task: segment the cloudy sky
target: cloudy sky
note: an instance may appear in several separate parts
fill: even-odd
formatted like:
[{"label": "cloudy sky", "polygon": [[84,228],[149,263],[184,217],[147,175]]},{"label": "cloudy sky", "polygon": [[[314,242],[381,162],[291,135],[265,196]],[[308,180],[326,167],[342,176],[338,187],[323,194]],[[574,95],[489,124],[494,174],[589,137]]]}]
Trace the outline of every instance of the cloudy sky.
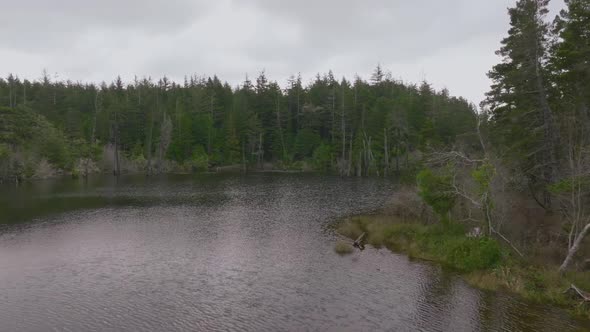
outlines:
[{"label": "cloudy sky", "polygon": [[[44,69],[61,79],[88,82],[111,81],[117,74],[129,81],[135,76],[169,77],[180,82],[186,74],[216,75],[234,85],[242,81],[246,74],[253,78],[263,69],[269,78],[283,84],[290,75],[300,72],[307,83],[318,72],[324,73],[331,69],[337,77],[359,75],[367,79],[378,62],[396,78],[409,82],[417,82],[425,78],[438,89],[446,87],[455,95],[460,95],[478,104],[489,85],[485,74],[498,60],[494,53],[508,28],[507,8],[516,0],[370,0],[364,1],[342,0],[227,0],[207,1],[185,0],[23,0],[15,1],[1,0],[2,18],[0,22],[0,75],[11,73],[30,79],[38,79]],[[551,17],[563,4],[563,0],[553,0]]]}]

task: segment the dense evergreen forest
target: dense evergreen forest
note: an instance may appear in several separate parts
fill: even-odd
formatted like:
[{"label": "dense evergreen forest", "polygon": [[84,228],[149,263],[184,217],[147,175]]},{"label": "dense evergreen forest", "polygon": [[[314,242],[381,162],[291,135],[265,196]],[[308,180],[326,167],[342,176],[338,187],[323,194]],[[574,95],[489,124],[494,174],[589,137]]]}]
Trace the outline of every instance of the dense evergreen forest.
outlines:
[{"label": "dense evergreen forest", "polygon": [[0,80],[0,179],[11,182],[58,173],[85,175],[91,172],[144,172],[150,174],[165,172],[193,172],[230,166],[243,171],[259,169],[270,163],[274,169],[313,169],[348,176],[388,176],[418,173],[417,181],[422,197],[443,220],[449,219],[459,200],[474,207],[480,215],[467,215],[483,221],[486,231],[506,240],[520,254],[524,242],[514,244],[501,233],[508,215],[511,193],[517,192],[530,198],[550,216],[560,211],[561,217],[547,234],[558,233],[557,239],[568,251],[561,270],[569,266],[590,230],[590,213],[586,208],[590,194],[590,0],[566,0],[566,8],[553,19],[547,17],[548,0],[520,0],[509,10],[510,28],[497,53],[502,61],[488,72],[493,85],[478,109],[463,98],[450,96],[447,90],[436,91],[426,82],[416,85],[402,83],[378,66],[367,81],[357,77],[352,80],[336,79],[331,71],[304,84],[301,76],[291,76],[283,85],[268,80],[263,71],[253,82],[247,78],[238,86],[233,87],[217,78],[186,77],[184,82],[146,78],[124,83],[119,77],[110,83],[92,84],[53,80],[46,74],[39,80],[20,79],[15,74]]},{"label": "dense evergreen forest", "polygon": [[117,158],[136,162],[136,170],[152,173],[174,170],[202,170],[223,165],[239,165],[244,169],[261,167],[264,162],[272,162],[276,168],[295,168],[310,167],[321,170],[337,170],[342,174],[386,174],[393,171],[399,171],[411,152],[431,146],[445,145],[454,141],[456,136],[473,128],[475,109],[466,100],[449,96],[447,90],[436,92],[425,81],[419,86],[407,85],[394,80],[378,66],[368,83],[357,77],[353,82],[335,79],[332,73],[317,77],[307,86],[302,85],[302,77],[291,77],[283,90],[277,82],[268,81],[263,71],[253,83],[247,79],[239,86],[233,88],[216,77],[209,78],[187,77],[182,84],[172,82],[165,77],[156,81],[146,78],[126,84],[119,77],[112,83],[99,85],[53,81],[45,74],[40,81],[21,80],[13,75],[0,81],[2,159],[5,163],[4,177],[35,176],[35,167],[42,159],[57,169],[80,172],[80,160],[91,159],[97,162],[103,157],[102,150],[107,147],[113,160],[107,169],[119,172]]}]

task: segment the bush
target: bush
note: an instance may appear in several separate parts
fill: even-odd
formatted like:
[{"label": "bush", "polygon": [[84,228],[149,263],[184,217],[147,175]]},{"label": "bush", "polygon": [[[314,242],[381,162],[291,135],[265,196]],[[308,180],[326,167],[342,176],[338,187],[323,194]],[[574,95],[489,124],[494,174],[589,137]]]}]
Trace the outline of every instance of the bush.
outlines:
[{"label": "bush", "polygon": [[332,154],[331,147],[325,144],[321,144],[318,148],[316,148],[313,154],[313,162],[316,169],[320,171],[325,172],[329,171],[331,167],[332,158]]},{"label": "bush", "polygon": [[7,160],[9,159],[10,151],[9,147],[5,144],[0,143],[0,161]]},{"label": "bush", "polygon": [[344,255],[351,254],[353,251],[353,249],[351,245],[347,243],[342,241],[338,241],[335,246],[334,249],[335,252],[340,255]]},{"label": "bush", "polygon": [[204,146],[198,145],[194,151],[192,156],[191,159],[191,166],[193,171],[196,172],[200,172],[205,171],[208,169],[209,165],[209,160],[208,156],[203,147]]},{"label": "bush", "polygon": [[306,128],[301,130],[300,130],[295,138],[295,157],[299,159],[303,158],[310,157],[315,149],[321,144],[321,136],[314,132],[310,129]]},{"label": "bush", "polygon": [[500,247],[495,240],[488,238],[473,239],[471,238],[456,238],[445,241],[443,250],[447,258],[447,263],[452,266],[463,271],[471,271],[487,269],[495,267],[500,261],[502,256]]},{"label": "bush", "polygon": [[420,196],[426,203],[432,207],[443,223],[449,223],[449,213],[455,203],[456,197],[452,192],[451,181],[451,177],[448,175],[439,175],[435,174],[429,169],[425,169],[417,174],[417,182]]}]

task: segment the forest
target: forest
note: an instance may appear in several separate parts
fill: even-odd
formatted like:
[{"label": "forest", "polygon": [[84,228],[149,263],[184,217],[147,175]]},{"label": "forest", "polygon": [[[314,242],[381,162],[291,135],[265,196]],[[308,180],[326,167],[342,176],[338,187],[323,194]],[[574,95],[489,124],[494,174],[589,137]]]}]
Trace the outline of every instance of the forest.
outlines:
[{"label": "forest", "polygon": [[435,92],[427,82],[417,86],[395,81],[378,66],[368,83],[357,77],[354,81],[336,80],[331,72],[318,76],[305,87],[300,76],[289,78],[285,90],[276,82],[269,81],[263,71],[252,83],[248,78],[239,86],[233,87],[217,78],[187,77],[182,84],[171,82],[165,77],[156,81],[146,78],[127,84],[117,78],[113,83],[99,85],[52,81],[46,73],[40,81],[21,80],[13,76],[0,81],[0,102],[2,109],[1,137],[5,179],[35,176],[35,166],[41,162],[66,171],[84,172],[80,167],[87,160],[97,162],[103,159],[103,150],[108,150],[109,163],[102,170],[121,172],[121,162],[117,158],[128,160],[134,166],[133,170],[149,174],[173,171],[200,171],[226,165],[239,165],[242,170],[261,168],[266,161],[281,169],[299,169],[306,167],[324,171],[337,170],[344,175],[385,174],[398,171],[407,164],[408,155],[415,151],[454,142],[456,136],[473,128],[475,107],[462,98],[450,97],[448,91]]},{"label": "forest", "polygon": [[546,232],[549,241],[561,242],[567,249],[560,270],[570,267],[590,230],[590,212],[587,208],[590,195],[590,0],[566,0],[566,8],[554,18],[548,18],[548,0],[520,0],[509,10],[510,27],[496,54],[502,59],[488,73],[492,84],[485,100],[477,107],[461,97],[454,97],[445,89],[437,91],[427,82],[411,84],[393,78],[393,74],[378,65],[367,80],[360,78],[336,78],[331,71],[318,75],[306,84],[300,75],[293,75],[284,82],[270,81],[263,70],[252,82],[247,76],[238,86],[231,86],[217,77],[186,76],[182,83],[167,79],[137,78],[131,83],[117,78],[113,82],[96,84],[56,80],[46,72],[37,80],[22,79],[14,74],[0,80],[0,180],[10,183],[60,174],[85,176],[93,172],[138,172],[148,174],[220,170],[229,165],[240,172],[271,168],[277,170],[312,170],[348,176],[383,176],[409,179],[418,185],[422,197],[443,221],[460,215],[481,221],[487,233],[505,239],[520,255],[524,243],[504,234],[513,193],[529,198],[549,216],[560,216]]}]

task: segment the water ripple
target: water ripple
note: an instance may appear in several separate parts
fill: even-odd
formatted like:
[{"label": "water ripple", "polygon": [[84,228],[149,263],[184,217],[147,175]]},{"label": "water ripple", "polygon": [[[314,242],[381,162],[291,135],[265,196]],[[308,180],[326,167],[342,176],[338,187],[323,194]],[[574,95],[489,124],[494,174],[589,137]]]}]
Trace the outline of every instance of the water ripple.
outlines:
[{"label": "water ripple", "polygon": [[26,188],[24,193],[10,191],[10,196],[24,199],[10,213],[11,217],[30,221],[0,228],[0,321],[2,331],[226,331],[299,331],[310,330],[333,331],[367,331],[384,330],[407,331],[566,331],[581,327],[559,310],[526,304],[509,296],[484,293],[470,288],[455,276],[434,266],[410,261],[405,257],[370,248],[347,257],[339,257],[331,250],[336,237],[326,226],[336,218],[379,206],[396,189],[393,184],[380,180],[335,178],[300,175],[257,175],[249,177],[219,176],[214,178],[172,177],[153,179],[127,179],[117,184],[107,181],[84,186],[56,184],[50,188]]}]

